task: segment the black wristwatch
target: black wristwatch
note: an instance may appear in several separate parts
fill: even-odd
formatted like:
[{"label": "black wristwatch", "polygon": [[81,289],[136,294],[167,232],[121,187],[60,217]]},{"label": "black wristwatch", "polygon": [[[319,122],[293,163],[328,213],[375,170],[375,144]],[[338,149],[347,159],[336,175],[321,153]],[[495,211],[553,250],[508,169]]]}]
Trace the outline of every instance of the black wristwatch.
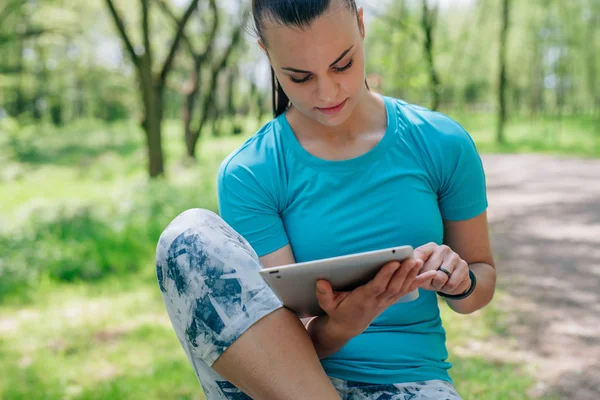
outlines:
[{"label": "black wristwatch", "polygon": [[438,295],[445,298],[453,300],[460,300],[465,298],[472,294],[475,289],[476,285],[476,277],[474,273],[470,270],[469,271],[469,276],[471,280],[471,285],[469,289],[465,292],[461,294],[455,295],[451,295],[445,294],[441,292],[437,292]]}]

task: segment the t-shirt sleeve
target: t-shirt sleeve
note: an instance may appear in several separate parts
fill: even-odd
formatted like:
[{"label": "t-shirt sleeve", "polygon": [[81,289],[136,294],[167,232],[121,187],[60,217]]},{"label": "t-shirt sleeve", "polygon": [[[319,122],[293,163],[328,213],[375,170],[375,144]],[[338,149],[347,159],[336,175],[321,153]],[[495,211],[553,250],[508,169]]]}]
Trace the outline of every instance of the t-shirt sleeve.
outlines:
[{"label": "t-shirt sleeve", "polygon": [[257,172],[247,166],[228,161],[225,161],[221,166],[218,174],[217,183],[218,203],[220,216],[237,232],[247,240],[259,257],[270,253],[286,245],[289,241],[279,212],[278,201],[273,189],[269,190],[267,186],[268,179],[257,176]]},{"label": "t-shirt sleeve", "polygon": [[459,125],[453,121],[448,122],[453,128],[445,134],[441,146],[441,162],[438,166],[439,182],[438,199],[442,217],[447,220],[464,220],[472,218],[484,212],[488,205],[486,190],[486,180],[482,162],[471,136]]}]

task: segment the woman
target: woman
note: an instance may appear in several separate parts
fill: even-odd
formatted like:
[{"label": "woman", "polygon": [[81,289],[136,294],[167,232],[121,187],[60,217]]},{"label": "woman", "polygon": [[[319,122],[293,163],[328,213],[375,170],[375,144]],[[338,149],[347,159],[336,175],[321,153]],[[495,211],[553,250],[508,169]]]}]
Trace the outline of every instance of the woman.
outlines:
[{"label": "woman", "polygon": [[[275,117],[222,163],[218,179],[220,217],[208,211],[196,209],[183,212],[165,229],[157,249],[157,274],[165,303],[176,333],[209,399],[364,399],[460,399],[448,374],[447,349],[436,296],[446,297],[448,305],[457,313],[470,313],[488,304],[493,297],[496,275],[488,237],[485,180],[481,162],[471,138],[460,126],[444,115],[370,92],[365,84],[363,10],[352,0],[254,0],[252,6],[260,46],[272,63]],[[259,275],[260,268],[408,244],[415,247],[414,259],[387,264],[371,282],[350,292],[336,293],[326,281],[317,282],[316,293],[327,315],[303,323],[283,306]],[[418,287],[421,294],[417,301],[395,304],[395,300]]]}]

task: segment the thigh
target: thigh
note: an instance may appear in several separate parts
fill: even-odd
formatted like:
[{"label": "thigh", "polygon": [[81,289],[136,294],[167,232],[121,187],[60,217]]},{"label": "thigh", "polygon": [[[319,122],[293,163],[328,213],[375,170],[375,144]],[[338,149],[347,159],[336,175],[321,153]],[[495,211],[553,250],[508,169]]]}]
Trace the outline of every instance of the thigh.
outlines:
[{"label": "thigh", "polygon": [[439,380],[434,380],[419,382],[414,382],[399,384],[374,384],[346,381],[334,378],[330,378],[336,389],[343,400],[462,400],[454,387],[451,383]]},{"label": "thigh", "polygon": [[156,271],[160,290],[170,319],[176,334],[205,392],[207,399],[245,399],[249,398],[212,369],[213,362],[245,331],[258,320],[283,305],[258,273],[261,267],[259,259],[247,241],[236,232],[217,215],[207,210],[194,209],[186,211],[173,220],[161,235],[156,251]]}]

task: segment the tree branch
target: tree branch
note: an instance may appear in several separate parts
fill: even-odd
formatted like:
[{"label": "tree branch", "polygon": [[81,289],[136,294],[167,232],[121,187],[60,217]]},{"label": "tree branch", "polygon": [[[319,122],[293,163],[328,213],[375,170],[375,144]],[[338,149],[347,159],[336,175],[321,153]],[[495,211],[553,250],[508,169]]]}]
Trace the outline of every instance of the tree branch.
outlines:
[{"label": "tree branch", "polygon": [[[178,27],[179,20],[173,11],[170,7],[165,0],[155,0],[156,3],[171,20],[176,28]],[[188,50],[193,57],[197,53],[188,37],[184,31],[182,39],[188,48]]]},{"label": "tree branch", "polygon": [[123,21],[115,7],[112,0],[105,0],[112,16],[115,24],[120,35],[130,56],[133,63],[139,68],[139,59],[135,52],[134,48],[126,32],[125,26]]},{"label": "tree branch", "polygon": [[212,67],[209,87],[203,99],[201,119],[196,131],[195,134],[199,135],[209,116],[209,112],[210,108],[215,106],[215,102],[212,101],[216,89],[219,73],[226,67],[230,57],[242,38],[243,28],[246,21],[249,16],[249,12],[244,12],[244,16],[242,22],[232,34],[230,45],[221,58],[219,62],[218,62]]},{"label": "tree branch", "polygon": [[184,32],[185,27],[188,21],[198,5],[198,0],[192,0],[190,4],[182,17],[179,21],[177,31],[175,35],[174,39],[167,57],[165,61],[159,77],[159,87],[163,87],[167,76],[170,70],[178,47]]},{"label": "tree branch", "polygon": [[[207,43],[205,50],[202,53],[196,50],[190,40],[187,34],[184,33],[182,38],[185,43],[188,50],[194,59],[197,65],[202,64],[211,53],[214,42],[218,32],[219,22],[219,18],[218,9],[216,4],[216,0],[209,0],[209,5],[211,9],[213,17],[209,35],[206,39]],[[155,0],[165,13],[175,24],[176,27],[179,21],[165,0]]]},{"label": "tree branch", "polygon": [[207,45],[203,53],[204,54],[199,55],[197,62],[199,64],[203,63],[211,55],[212,51],[217,34],[219,25],[219,15],[217,6],[215,0],[210,0],[209,4],[213,15],[213,22],[208,39]]},{"label": "tree branch", "polygon": [[380,13],[374,8],[365,4],[363,7],[369,10],[375,17],[388,25],[392,27],[400,27],[407,34],[409,38],[415,41],[420,41],[420,38],[418,34],[414,32],[414,29],[409,26],[405,21],[399,18],[394,18],[389,15]]}]

